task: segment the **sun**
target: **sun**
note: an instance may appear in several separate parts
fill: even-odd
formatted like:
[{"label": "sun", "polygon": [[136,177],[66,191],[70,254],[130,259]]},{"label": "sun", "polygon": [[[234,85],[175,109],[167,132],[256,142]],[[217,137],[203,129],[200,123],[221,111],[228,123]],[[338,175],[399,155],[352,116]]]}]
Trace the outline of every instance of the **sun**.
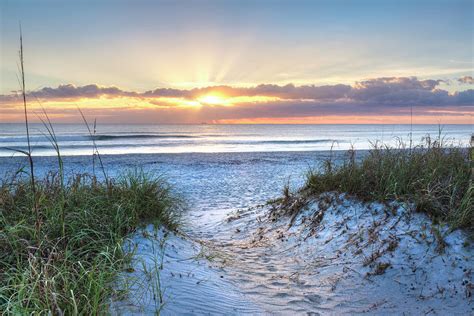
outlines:
[{"label": "sun", "polygon": [[200,103],[204,105],[206,104],[211,105],[226,105],[228,102],[224,97],[216,95],[206,95],[201,97],[200,97],[196,100]]}]

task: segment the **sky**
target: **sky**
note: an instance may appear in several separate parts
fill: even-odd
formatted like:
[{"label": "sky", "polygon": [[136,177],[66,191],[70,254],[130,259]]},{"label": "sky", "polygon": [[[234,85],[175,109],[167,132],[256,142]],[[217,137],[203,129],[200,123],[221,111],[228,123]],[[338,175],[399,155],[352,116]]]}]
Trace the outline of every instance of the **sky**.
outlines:
[{"label": "sky", "polygon": [[0,0],[0,122],[18,122],[23,120],[18,78],[19,23],[23,31],[27,97],[30,112],[39,113],[44,108],[55,122],[79,122],[78,106],[89,116],[105,123],[250,123],[397,123],[472,124],[474,111],[474,2],[470,0],[394,1],[339,0],[323,1],[214,1],[74,0],[68,1]]}]

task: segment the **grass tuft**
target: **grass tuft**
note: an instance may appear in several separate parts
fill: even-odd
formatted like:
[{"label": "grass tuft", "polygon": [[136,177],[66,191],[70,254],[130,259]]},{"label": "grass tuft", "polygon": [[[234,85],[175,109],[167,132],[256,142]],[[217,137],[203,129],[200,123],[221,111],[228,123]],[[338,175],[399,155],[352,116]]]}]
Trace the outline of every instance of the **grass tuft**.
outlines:
[{"label": "grass tuft", "polygon": [[322,170],[313,170],[308,173],[304,189],[312,194],[334,191],[351,194],[365,201],[388,201],[395,200],[414,204],[417,211],[426,213],[436,219],[450,222],[453,228],[463,227],[474,229],[474,192],[472,180],[472,169],[469,150],[450,144],[445,143],[442,137],[434,140],[427,136],[420,145],[413,147],[407,147],[400,141],[397,147],[380,146],[374,143],[372,149],[360,159],[355,159],[356,152],[351,150],[341,163],[330,159],[325,161]]},{"label": "grass tuft", "polygon": [[0,314],[22,314],[37,313],[65,315],[74,314],[107,314],[109,300],[114,294],[113,285],[114,279],[118,272],[125,268],[132,254],[123,252],[122,244],[127,235],[135,230],[140,224],[153,222],[174,229],[179,221],[179,201],[174,197],[165,181],[140,171],[132,171],[114,180],[100,182],[94,176],[78,175],[72,177],[63,187],[60,177],[52,174],[41,181],[36,181],[37,206],[40,210],[42,225],[39,238],[35,226],[35,210],[31,205],[32,196],[31,180],[15,178],[3,182],[0,187]]}]

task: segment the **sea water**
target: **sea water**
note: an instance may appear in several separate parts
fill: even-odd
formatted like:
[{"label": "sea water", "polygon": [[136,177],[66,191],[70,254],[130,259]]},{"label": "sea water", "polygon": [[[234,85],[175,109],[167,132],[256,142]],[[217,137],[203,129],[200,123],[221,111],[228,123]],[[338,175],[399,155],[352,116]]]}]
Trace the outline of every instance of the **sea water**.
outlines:
[{"label": "sea water", "polygon": [[[359,149],[369,149],[374,142],[395,145],[401,140],[409,144],[410,138],[415,145],[428,135],[435,139],[441,133],[445,140],[459,142],[466,146],[474,130],[472,125],[306,125],[138,125],[104,125],[90,126],[90,132],[85,124],[54,124],[54,130],[62,155],[91,155],[94,144],[103,155],[166,153],[199,153],[303,151],[342,150],[352,148]],[[0,156],[11,156],[15,149],[23,150],[27,149],[25,128],[24,124],[0,124]],[[30,124],[31,143],[34,156],[52,156],[57,155],[51,145],[47,129],[41,124]]]}]

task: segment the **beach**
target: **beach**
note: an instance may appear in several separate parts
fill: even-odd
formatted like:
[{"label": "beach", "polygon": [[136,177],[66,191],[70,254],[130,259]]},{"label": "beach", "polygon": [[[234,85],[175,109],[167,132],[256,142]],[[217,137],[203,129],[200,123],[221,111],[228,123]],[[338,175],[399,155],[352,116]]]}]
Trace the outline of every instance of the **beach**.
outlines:
[{"label": "beach", "polygon": [[453,315],[474,315],[474,77],[472,41],[473,2],[468,0],[402,1],[252,1],[230,0],[182,1],[97,1],[75,0],[59,5],[54,1],[0,0],[1,31],[0,64],[0,315]]},{"label": "beach", "polygon": [[[361,292],[349,285],[341,292],[327,292],[328,273],[336,275],[336,271],[326,272],[317,279],[312,272],[298,280],[291,277],[308,271],[308,261],[319,259],[309,253],[321,248],[317,244],[300,241],[278,246],[242,247],[242,243],[248,242],[259,229],[273,230],[272,223],[260,224],[271,210],[267,202],[282,197],[285,184],[294,192],[305,183],[307,170],[321,167],[321,162],[331,157],[336,160],[344,158],[348,152],[341,150],[331,150],[332,142],[317,150],[307,150],[289,151],[290,145],[280,142],[289,126],[272,128],[280,134],[278,146],[262,152],[256,147],[246,152],[256,136],[264,145],[276,137],[266,131],[272,127],[237,127],[239,134],[225,135],[222,131],[235,127],[216,127],[222,140],[215,140],[216,136],[203,136],[202,130],[211,128],[206,126],[189,127],[188,134],[181,132],[181,136],[193,136],[205,143],[210,142],[209,137],[220,143],[215,147],[208,147],[209,151],[223,149],[223,142],[234,142],[233,147],[227,147],[227,152],[207,152],[107,154],[110,147],[128,146],[128,142],[153,141],[148,147],[158,151],[160,142],[169,143],[169,138],[151,138],[152,135],[164,135],[141,130],[137,133],[129,125],[125,135],[150,135],[146,137],[120,138],[121,133],[107,131],[107,136],[96,140],[100,151],[105,150],[102,158],[109,177],[116,177],[125,171],[140,168],[147,172],[165,178],[186,204],[179,232],[175,233],[148,226],[131,235],[124,248],[135,252],[133,271],[122,274],[119,279],[133,278],[141,281],[134,285],[129,298],[113,301],[111,313],[126,314],[154,313],[158,307],[161,313],[170,315],[184,312],[237,314],[244,313],[301,313],[307,311],[353,313],[370,309],[373,304],[381,304],[380,308],[372,311],[394,311],[394,306],[407,298],[395,289],[395,285],[382,282],[377,286],[362,280],[358,286],[367,290]],[[92,155],[67,155],[63,156],[66,175],[94,171]],[[44,175],[55,168],[56,158],[43,151],[44,156],[35,157],[37,176]],[[433,306],[440,310],[443,299],[433,300],[410,299],[409,313],[428,310]],[[22,157],[1,157],[1,174],[12,173],[27,161]],[[156,290],[143,271],[153,270],[157,259],[161,268],[156,271],[160,282],[159,291],[163,296],[157,305]],[[460,137],[463,133],[468,135],[470,127],[451,127],[446,137]],[[385,287],[397,298],[389,300],[383,295],[372,299],[370,293]],[[416,138],[435,130],[436,126],[415,126]],[[355,143],[364,139],[364,128],[352,127]],[[443,309],[447,311],[471,311],[471,305]],[[349,200],[344,204],[361,211],[365,206]],[[300,137],[304,140],[325,138],[307,133]],[[269,239],[270,245],[281,242],[275,236]],[[453,273],[453,280],[463,279],[463,274]],[[410,135],[409,126],[405,126],[401,133]],[[73,141],[87,142],[75,134]],[[184,148],[180,137],[175,148]],[[364,157],[365,149],[358,151],[359,158]],[[463,252],[458,255],[471,256],[473,252]],[[73,136],[63,135],[66,143]],[[458,244],[463,235],[453,238]],[[374,135],[365,133],[366,141]],[[350,137],[345,133],[346,142],[351,143]],[[302,146],[296,139],[292,146]],[[471,270],[472,263],[467,260],[467,268]],[[342,293],[352,298],[347,302]],[[172,135],[177,135],[175,130],[168,131]],[[192,144],[193,148],[199,148],[200,144]],[[110,139],[118,143],[111,146]],[[97,164],[96,173],[101,177]],[[387,131],[396,127],[384,127]],[[100,147],[103,142],[110,146]],[[384,135],[391,141],[395,138]],[[239,137],[247,140],[238,142]],[[245,149],[239,152],[239,145]],[[341,135],[331,135],[341,139]]]}]

